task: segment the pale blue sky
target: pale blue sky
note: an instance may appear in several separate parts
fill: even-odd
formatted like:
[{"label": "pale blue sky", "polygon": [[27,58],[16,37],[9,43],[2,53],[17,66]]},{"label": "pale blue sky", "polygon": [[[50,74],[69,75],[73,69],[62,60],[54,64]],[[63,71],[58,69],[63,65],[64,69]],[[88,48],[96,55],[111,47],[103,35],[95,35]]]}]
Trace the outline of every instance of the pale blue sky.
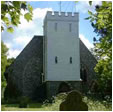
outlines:
[{"label": "pale blue sky", "polygon": [[[9,56],[7,57],[16,57],[23,49],[33,37],[35,35],[43,35],[43,30],[42,28],[43,24],[43,20],[47,11],[59,11],[60,7],[59,3],[61,2],[57,1],[39,1],[33,2],[29,2],[32,6],[34,8],[33,15],[34,13],[33,21],[32,21],[28,23],[25,21],[23,17],[21,17],[21,23],[18,28],[15,28],[15,32],[12,34],[11,34],[7,32],[6,31],[2,32],[2,39],[9,49]],[[95,1],[92,6],[89,6],[88,2],[86,1],[78,2],[77,1],[76,6],[74,1],[62,1],[61,4],[61,11],[66,12],[79,12],[79,35],[81,39],[88,48],[94,47],[93,46],[93,37],[96,37],[96,34],[93,32],[94,30],[91,25],[91,23],[87,20],[84,19],[89,16],[88,14],[88,10],[90,10],[94,12],[95,6],[97,4],[101,4],[101,2],[99,1]],[[26,12],[21,12],[24,13]]]}]

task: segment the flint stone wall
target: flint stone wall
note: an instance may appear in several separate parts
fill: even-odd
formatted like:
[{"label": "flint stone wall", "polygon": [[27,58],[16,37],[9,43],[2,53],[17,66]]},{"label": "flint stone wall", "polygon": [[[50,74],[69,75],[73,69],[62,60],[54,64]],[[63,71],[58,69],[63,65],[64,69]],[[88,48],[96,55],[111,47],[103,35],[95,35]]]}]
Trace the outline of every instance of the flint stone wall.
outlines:
[{"label": "flint stone wall", "polygon": [[9,72],[8,75],[8,80],[9,80],[8,82],[12,81],[13,82],[13,86],[14,84],[19,91],[20,91],[21,95],[24,95],[29,97],[32,98],[35,91],[36,91],[37,87],[41,85],[42,81],[41,83],[41,74],[43,71],[43,41],[43,36],[34,36],[32,40],[29,43],[22,51],[19,55],[15,60],[13,64],[9,67],[8,72]]},{"label": "flint stone wall", "polygon": [[80,59],[81,69],[84,69],[85,68],[87,72],[87,82],[83,82],[83,80],[81,84],[82,84],[82,91],[86,91],[86,92],[91,88],[89,88],[93,80],[96,79],[96,74],[94,70],[95,67],[97,63],[97,60],[95,58],[84,44],[80,39]]},{"label": "flint stone wall", "polygon": [[[47,98],[51,98],[52,96],[56,96],[57,93],[58,95],[58,91],[60,84],[63,82],[61,81],[47,81],[46,84],[47,89],[46,87],[47,91],[46,89],[47,93]],[[81,82],[79,81],[67,81],[68,84],[71,88],[71,90],[76,90],[81,91],[82,87],[81,89]]]}]

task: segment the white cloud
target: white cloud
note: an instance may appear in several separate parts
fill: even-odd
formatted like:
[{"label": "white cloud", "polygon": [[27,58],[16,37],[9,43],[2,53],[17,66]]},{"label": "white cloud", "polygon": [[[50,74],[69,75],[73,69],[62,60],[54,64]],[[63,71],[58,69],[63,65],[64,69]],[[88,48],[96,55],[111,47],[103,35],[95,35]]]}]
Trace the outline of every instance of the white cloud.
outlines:
[{"label": "white cloud", "polygon": [[7,47],[8,48],[10,49],[11,47],[11,43],[4,43]]},{"label": "white cloud", "polygon": [[42,9],[38,8],[34,10],[33,13],[33,19],[35,19],[39,18],[44,19],[45,16],[47,11],[52,11],[52,8],[46,8]]},{"label": "white cloud", "polygon": [[22,50],[14,49],[16,50],[12,49],[12,45],[9,41],[9,43],[4,43],[7,47],[8,49],[9,47],[8,54],[8,58],[12,58],[12,57],[16,58],[19,54],[21,51]]},{"label": "white cloud", "polygon": [[15,50],[9,49],[8,54],[8,58],[10,58],[14,57],[15,58],[19,55],[21,51],[19,50]]},{"label": "white cloud", "polygon": [[26,21],[22,15],[20,18],[21,25],[20,23],[18,26],[19,29],[24,29],[22,30],[27,29],[31,29],[35,26],[34,25],[33,21],[31,21],[27,22],[27,19]]},{"label": "white cloud", "polygon": [[82,34],[80,34],[79,37],[88,49],[90,49],[94,47],[94,45],[90,43],[88,39]]},{"label": "white cloud", "polygon": [[16,42],[16,44],[24,44],[24,45],[28,44],[28,42],[33,38],[26,36],[21,36],[23,37],[20,36],[16,38],[14,38],[14,42]]}]

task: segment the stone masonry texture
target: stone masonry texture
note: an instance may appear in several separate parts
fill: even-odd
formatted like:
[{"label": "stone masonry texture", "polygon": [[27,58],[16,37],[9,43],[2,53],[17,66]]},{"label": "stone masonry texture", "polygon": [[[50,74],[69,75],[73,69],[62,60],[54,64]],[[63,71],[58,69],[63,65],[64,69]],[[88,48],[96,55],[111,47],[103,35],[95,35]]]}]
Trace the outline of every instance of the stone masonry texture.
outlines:
[{"label": "stone masonry texture", "polygon": [[85,91],[87,91],[91,88],[89,88],[92,81],[96,79],[96,74],[94,70],[95,65],[96,67],[97,61],[95,58],[84,44],[80,39],[80,63],[81,69],[86,69],[87,75],[87,81],[85,82],[82,81],[82,86],[83,90],[82,88],[83,92],[85,88]]},{"label": "stone masonry texture", "polygon": [[[43,71],[42,72],[43,64],[43,36],[34,36],[32,40],[30,42],[23,50],[15,60],[13,64],[9,67],[8,72],[9,72],[9,73],[8,76],[8,82],[10,82],[10,80],[11,80],[18,90],[19,92],[20,90],[21,95],[27,96],[31,98],[32,98],[34,93],[36,90],[39,85],[40,87],[41,81],[41,74]],[[11,71],[12,72],[10,72],[9,71]],[[9,84],[10,86],[10,83]]]},{"label": "stone masonry texture", "polygon": [[[6,72],[7,72],[8,76],[8,87],[11,84],[9,83],[13,84],[20,93],[22,95],[27,96],[31,98],[39,97],[36,95],[40,94],[39,95],[40,98],[42,94],[44,96],[47,91],[47,96],[51,96],[56,94],[58,93],[58,89],[59,85],[61,82],[53,82],[55,81],[50,82],[46,82],[46,85],[44,84],[44,88],[40,88],[42,87],[42,75],[41,75],[43,72],[43,36],[34,36],[32,40],[29,43],[23,50],[11,65]],[[84,83],[80,82],[70,82],[71,86],[76,88],[74,89],[80,90],[80,91],[86,87],[87,88],[88,88],[92,80],[95,79],[96,76],[95,75],[94,68],[97,62],[96,60],[87,48],[80,39],[80,62],[81,68],[83,68],[87,69],[87,82],[85,82],[85,86],[84,87]],[[41,94],[35,92],[35,91],[42,92]],[[41,89],[43,90],[40,90]]]}]

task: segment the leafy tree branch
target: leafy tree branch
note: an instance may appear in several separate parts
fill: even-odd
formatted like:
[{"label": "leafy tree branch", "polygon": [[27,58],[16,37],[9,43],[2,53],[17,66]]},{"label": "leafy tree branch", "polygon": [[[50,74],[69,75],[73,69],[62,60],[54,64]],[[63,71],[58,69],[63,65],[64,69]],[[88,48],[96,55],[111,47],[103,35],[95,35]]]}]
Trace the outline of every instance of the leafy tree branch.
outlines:
[{"label": "leafy tree branch", "polygon": [[[110,93],[111,94],[112,75],[112,2],[108,1],[102,1],[102,5],[97,5],[95,6],[95,10],[96,12],[94,13],[90,11],[88,11],[88,12],[90,16],[87,18],[85,19],[90,20],[92,27],[94,28],[94,32],[98,34],[96,35],[100,38],[98,39],[94,37],[93,39],[94,41],[95,49],[94,47],[96,55],[99,56],[99,59],[97,64],[95,68],[96,74],[97,72],[98,81],[100,85],[101,93],[102,91],[104,95],[106,91]],[[90,0],[89,4],[92,5],[92,3]]]},{"label": "leafy tree branch", "polygon": [[[27,2],[23,1],[1,1],[1,21],[2,19],[1,27],[1,31],[3,31],[6,27],[8,32],[13,32],[14,30],[15,25],[17,27],[20,23],[20,16],[24,16],[25,19],[29,22],[31,19],[32,21],[33,13],[33,9]],[[21,9],[25,10],[26,12],[27,10],[27,13],[23,15],[21,12]]]}]

